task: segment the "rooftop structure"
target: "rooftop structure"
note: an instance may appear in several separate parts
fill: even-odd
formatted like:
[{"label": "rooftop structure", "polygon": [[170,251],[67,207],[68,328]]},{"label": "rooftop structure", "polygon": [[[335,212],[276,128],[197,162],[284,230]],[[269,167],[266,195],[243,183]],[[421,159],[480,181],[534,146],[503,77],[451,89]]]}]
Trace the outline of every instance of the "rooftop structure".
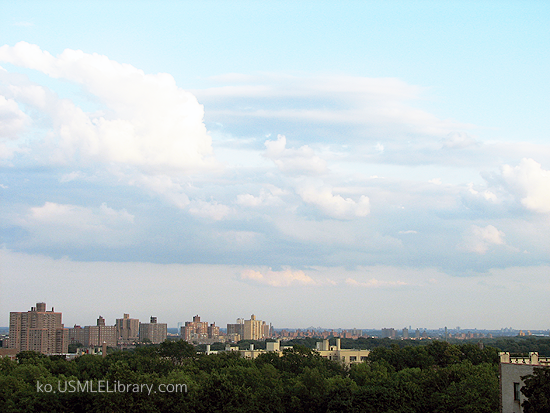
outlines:
[{"label": "rooftop structure", "polygon": [[521,377],[532,374],[535,367],[550,367],[550,357],[539,357],[538,353],[531,351],[527,357],[512,357],[509,352],[501,352],[500,355],[499,375],[500,379],[500,399],[501,413],[523,413],[522,404],[526,400],[525,396],[521,393],[521,388],[525,385]]}]

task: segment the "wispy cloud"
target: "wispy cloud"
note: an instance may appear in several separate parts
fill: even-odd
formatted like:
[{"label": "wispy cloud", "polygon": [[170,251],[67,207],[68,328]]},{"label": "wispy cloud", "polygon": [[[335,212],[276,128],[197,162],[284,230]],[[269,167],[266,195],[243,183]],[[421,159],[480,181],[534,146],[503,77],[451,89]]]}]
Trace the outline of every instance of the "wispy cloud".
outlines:
[{"label": "wispy cloud", "polygon": [[128,213],[126,209],[116,210],[103,203],[98,207],[86,207],[69,204],[60,204],[47,201],[44,205],[30,208],[27,213],[18,217],[15,222],[33,234],[33,243],[37,242],[51,245],[94,246],[114,246],[127,245],[134,242],[127,237],[128,231],[133,232],[135,215]]},{"label": "wispy cloud", "polygon": [[240,279],[244,281],[249,281],[260,284],[263,284],[275,287],[288,287],[294,285],[303,286],[307,285],[309,286],[315,285],[319,284],[301,270],[295,271],[288,269],[280,271],[273,271],[270,269],[262,271],[259,271],[248,269],[241,272]]},{"label": "wispy cloud", "polygon": [[333,194],[331,189],[327,187],[318,188],[310,184],[306,184],[300,186],[297,190],[298,193],[305,202],[316,206],[324,213],[331,217],[339,219],[350,219],[367,216],[370,212],[370,205],[369,198],[362,194],[357,201],[350,198],[343,198],[342,196]]},{"label": "wispy cloud", "polygon": [[398,287],[408,285],[408,283],[401,281],[383,281],[373,278],[363,282],[360,282],[352,278],[347,278],[345,282],[347,285],[355,287],[370,288]]},{"label": "wispy cloud", "polygon": [[267,140],[265,143],[266,149],[265,156],[273,161],[282,172],[293,174],[321,174],[327,171],[327,163],[313,152],[309,146],[305,145],[297,149],[292,149],[286,148],[286,137],[282,135],[278,135],[277,140]]},{"label": "wispy cloud", "polygon": [[20,22],[16,22],[12,23],[12,26],[21,27],[33,27],[34,25],[34,23],[25,21],[18,21]]},{"label": "wispy cloud", "polygon": [[481,227],[473,224],[464,235],[464,243],[463,248],[467,251],[485,255],[491,246],[505,244],[505,234],[492,225],[488,225],[485,227]]}]

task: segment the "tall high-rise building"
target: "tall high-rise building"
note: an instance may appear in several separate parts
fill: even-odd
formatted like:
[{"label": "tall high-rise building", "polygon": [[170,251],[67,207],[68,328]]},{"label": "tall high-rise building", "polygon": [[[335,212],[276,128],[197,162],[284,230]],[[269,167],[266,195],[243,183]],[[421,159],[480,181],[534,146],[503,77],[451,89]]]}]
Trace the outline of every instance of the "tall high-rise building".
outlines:
[{"label": "tall high-rise building", "polygon": [[116,347],[117,343],[117,326],[106,326],[104,317],[99,316],[95,326],[86,326],[82,328],[81,326],[75,326],[69,329],[69,340],[71,344],[75,343],[79,343],[86,347],[97,347],[102,346],[104,341],[108,347]]},{"label": "tall high-rise building", "polygon": [[107,326],[103,317],[99,316],[97,320],[96,326],[89,326],[84,328],[89,330],[88,336],[89,338],[89,346],[102,346],[104,341],[108,347],[115,347],[117,344],[117,331],[116,326]]},{"label": "tall high-rise building", "polygon": [[211,339],[218,339],[220,335],[220,330],[219,326],[216,326],[214,321],[208,328],[208,338]]},{"label": "tall high-rise building", "polygon": [[239,318],[235,324],[227,324],[227,335],[235,338],[235,341],[238,341],[243,338],[244,334],[244,320],[240,318]]},{"label": "tall high-rise building", "polygon": [[208,338],[208,322],[201,322],[200,317],[197,315],[193,317],[193,322],[186,321],[184,326],[182,326],[180,330],[180,334],[182,339],[189,342],[194,341],[202,340]]},{"label": "tall high-rise building", "polygon": [[269,325],[267,325],[265,321],[257,320],[255,315],[251,315],[251,320],[244,320],[243,331],[243,339],[248,340],[258,340],[266,338],[269,336]]},{"label": "tall high-rise building", "polygon": [[122,319],[116,319],[117,340],[119,344],[133,344],[139,340],[139,319],[134,319],[130,318],[129,314],[124,314]]},{"label": "tall high-rise building", "polygon": [[32,307],[30,311],[24,312],[10,312],[9,341],[9,347],[21,351],[36,351],[45,354],[56,354],[68,352],[68,331],[62,323],[62,312],[55,312],[53,306],[51,311],[46,311],[46,303],[37,303],[36,307]]},{"label": "tall high-rise building", "polygon": [[382,338],[388,338],[395,339],[396,337],[396,332],[394,328],[383,328],[382,331]]},{"label": "tall high-rise building", "polygon": [[165,341],[167,337],[167,323],[157,323],[157,317],[150,316],[150,323],[140,323],[139,330],[139,342],[149,342],[153,344],[158,344]]}]

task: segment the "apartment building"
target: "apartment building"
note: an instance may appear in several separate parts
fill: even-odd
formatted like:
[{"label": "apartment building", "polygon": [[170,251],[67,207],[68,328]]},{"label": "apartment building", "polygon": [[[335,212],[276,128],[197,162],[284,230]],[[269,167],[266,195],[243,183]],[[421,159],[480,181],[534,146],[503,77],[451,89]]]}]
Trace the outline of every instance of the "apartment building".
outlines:
[{"label": "apartment building", "polygon": [[193,317],[193,321],[186,321],[185,325],[180,328],[180,335],[182,339],[188,342],[199,342],[204,341],[208,339],[208,322],[199,321],[201,316],[197,315]]},{"label": "apartment building", "polygon": [[45,354],[54,354],[67,353],[69,340],[68,331],[62,323],[62,312],[55,312],[53,306],[51,311],[46,311],[46,303],[38,303],[27,312],[10,312],[9,340],[8,346],[18,352],[23,351],[36,351]]},{"label": "apartment building", "polygon": [[69,340],[70,344],[79,343],[86,347],[97,347],[102,346],[104,341],[108,347],[117,347],[117,326],[110,326],[106,325],[105,320],[102,316],[99,316],[95,326],[87,326],[83,327],[75,325],[74,327],[69,329]]},{"label": "apartment building", "polygon": [[139,319],[134,319],[130,318],[129,314],[124,314],[122,319],[116,319],[116,328],[117,340],[118,344],[133,344],[139,341]]},{"label": "apartment building", "polygon": [[157,317],[150,316],[150,323],[140,323],[139,328],[139,342],[148,342],[153,344],[157,344],[161,343],[165,341],[167,337],[167,323],[157,323]]}]

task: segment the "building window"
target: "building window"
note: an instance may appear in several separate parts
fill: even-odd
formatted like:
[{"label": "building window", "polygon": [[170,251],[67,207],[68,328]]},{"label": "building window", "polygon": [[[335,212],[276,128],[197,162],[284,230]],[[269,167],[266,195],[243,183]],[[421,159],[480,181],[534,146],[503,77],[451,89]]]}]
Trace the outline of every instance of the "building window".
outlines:
[{"label": "building window", "polygon": [[354,362],[358,359],[357,358],[356,356],[350,356],[350,362]]},{"label": "building window", "polygon": [[514,383],[514,401],[519,401],[520,399],[520,383]]}]

